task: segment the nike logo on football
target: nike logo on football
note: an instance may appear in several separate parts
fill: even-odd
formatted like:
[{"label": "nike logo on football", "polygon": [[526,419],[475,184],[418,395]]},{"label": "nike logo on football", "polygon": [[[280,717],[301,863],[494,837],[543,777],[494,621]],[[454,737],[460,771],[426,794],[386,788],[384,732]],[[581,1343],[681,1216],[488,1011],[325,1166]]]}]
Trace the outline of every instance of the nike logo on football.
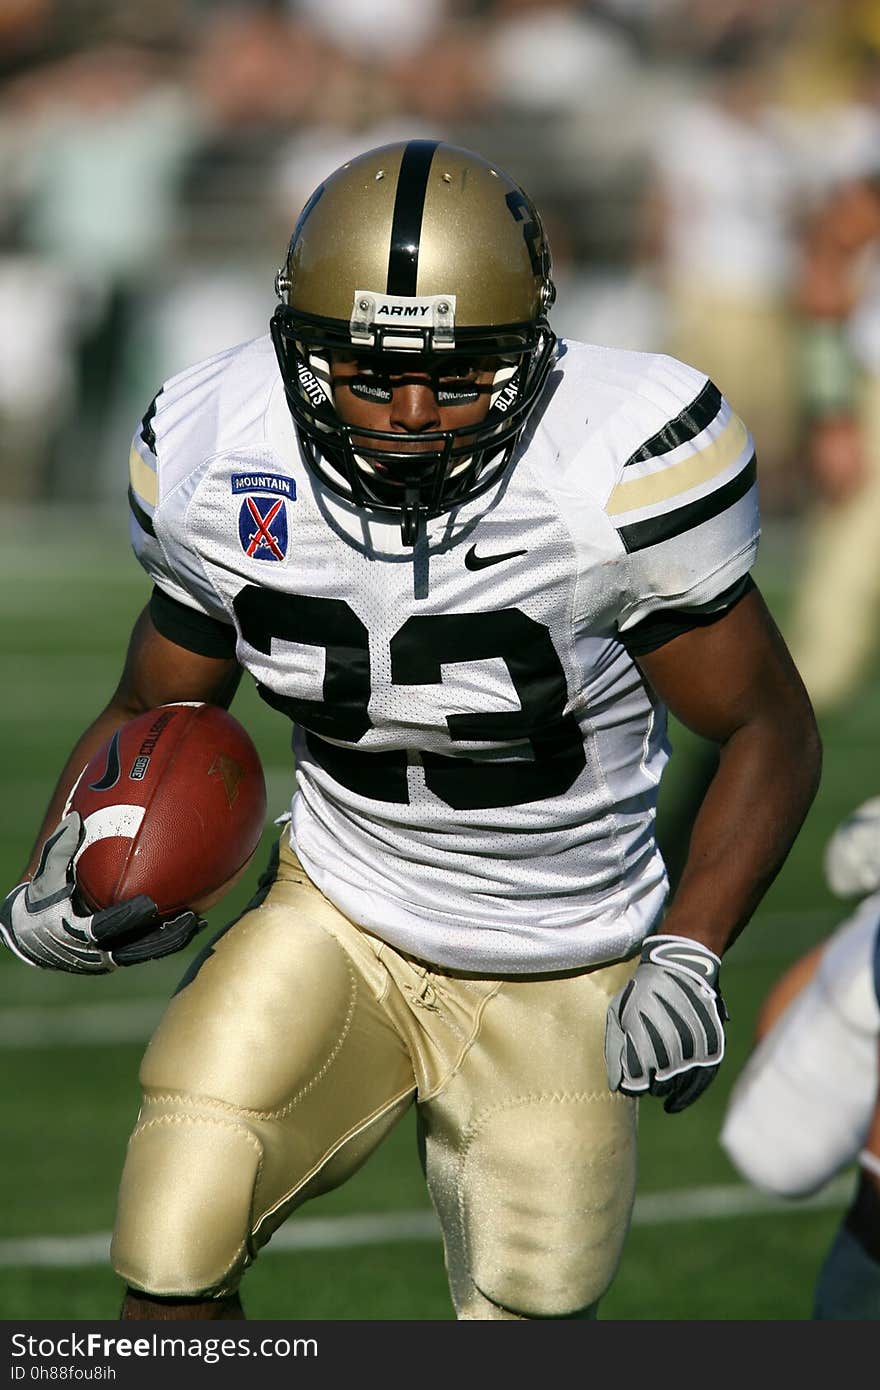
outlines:
[{"label": "nike logo on football", "polygon": [[476,571],[491,565],[528,554],[526,549],[489,556],[476,556],[476,546],[472,545],[465,557],[465,565],[469,570]]},{"label": "nike logo on football", "polygon": [[99,780],[89,785],[90,790],[99,791],[108,790],[115,786],[119,779],[120,773],[119,744],[120,734],[118,730],[113,736],[108,748],[105,768]]}]

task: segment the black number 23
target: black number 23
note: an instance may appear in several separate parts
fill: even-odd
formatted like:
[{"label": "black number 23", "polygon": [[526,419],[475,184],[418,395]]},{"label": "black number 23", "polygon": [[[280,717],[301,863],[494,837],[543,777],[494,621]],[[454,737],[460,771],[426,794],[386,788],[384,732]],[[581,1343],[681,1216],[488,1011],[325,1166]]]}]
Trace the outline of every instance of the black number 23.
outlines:
[{"label": "black number 23", "polygon": [[[516,608],[497,611],[410,617],[390,640],[391,680],[398,685],[440,684],[443,664],[502,658],[520,701],[520,710],[446,716],[451,740],[527,744],[531,756],[502,761],[419,751],[428,789],[454,809],[485,809],[516,805],[565,793],[586,764],[582,737],[575,717],[564,713],[567,695],[565,675],[547,628]],[[273,639],[321,647],[327,653],[321,699],[309,700],[282,695],[258,683],[259,695],[305,730],[307,744],[316,761],[338,782],[364,797],[390,802],[407,803],[407,751],[369,752],[328,742],[328,738],[355,745],[372,725],[368,712],[371,684],[367,628],[344,600],[293,595],[247,585],[233,602],[245,639],[254,649],[270,655]]]}]

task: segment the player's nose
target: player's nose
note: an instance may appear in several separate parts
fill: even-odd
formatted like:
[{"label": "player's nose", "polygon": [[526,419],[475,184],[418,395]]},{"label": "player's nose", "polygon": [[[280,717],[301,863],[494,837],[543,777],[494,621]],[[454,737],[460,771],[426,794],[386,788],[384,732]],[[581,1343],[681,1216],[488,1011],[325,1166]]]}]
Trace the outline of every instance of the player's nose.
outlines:
[{"label": "player's nose", "polygon": [[418,433],[440,429],[440,416],[436,393],[430,380],[421,381],[409,380],[393,386],[390,420],[393,429],[409,433]]}]

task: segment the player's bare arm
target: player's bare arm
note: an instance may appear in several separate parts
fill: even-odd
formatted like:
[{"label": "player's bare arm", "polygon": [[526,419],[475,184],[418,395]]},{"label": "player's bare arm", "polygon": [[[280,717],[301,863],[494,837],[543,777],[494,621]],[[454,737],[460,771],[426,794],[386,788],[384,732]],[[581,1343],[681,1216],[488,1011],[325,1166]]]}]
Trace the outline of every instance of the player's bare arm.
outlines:
[{"label": "player's bare arm", "polygon": [[785,859],[818,788],[821,763],[820,738],[809,699],[782,638],[758,590],[753,590],[716,623],[689,631],[641,659],[642,670],[672,713],[694,732],[721,744],[720,762],[694,824],[689,853],[679,887],[664,919],[664,932],[693,937],[720,955],[744,928]]},{"label": "player's bare arm", "polygon": [[752,590],[715,623],[694,628],[639,659],[644,673],[665,704],[689,729],[720,744],[720,761],[696,819],[681,880],[658,933],[646,937],[636,976],[611,1002],[606,1027],[606,1053],[611,1089],[663,1097],[667,1112],[678,1112],[694,1102],[714,1077],[724,1056],[726,1011],[719,984],[721,955],[745,926],[784,861],[815,794],[821,766],[820,742],[810,702],[784,643],[757,589]]}]

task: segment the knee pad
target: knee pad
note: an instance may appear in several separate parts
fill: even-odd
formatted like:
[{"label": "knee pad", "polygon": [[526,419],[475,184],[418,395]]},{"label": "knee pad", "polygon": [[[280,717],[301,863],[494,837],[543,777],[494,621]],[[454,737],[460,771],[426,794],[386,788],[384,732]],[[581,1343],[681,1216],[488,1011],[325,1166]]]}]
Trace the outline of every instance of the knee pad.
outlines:
[{"label": "knee pad", "polygon": [[254,1191],[263,1161],[261,1141],[230,1108],[186,1107],[171,1100],[146,1103],[131,1138],[119,1191],[116,1223],[111,1246],[111,1262],[115,1271],[134,1289],[158,1296],[218,1296],[234,1292],[251,1257],[250,1240]]},{"label": "knee pad", "polygon": [[[458,1320],[529,1320],[529,1316],[523,1313],[517,1313],[502,1307],[488,1299],[473,1285],[458,1307],[456,1314]],[[574,1313],[562,1315],[564,1318],[590,1320],[595,1320],[598,1312],[598,1302]]]},{"label": "knee pad", "polygon": [[457,1320],[527,1320],[525,1314],[515,1313],[494,1303],[483,1295],[476,1287],[472,1286],[456,1308],[456,1314]]},{"label": "knee pad", "polygon": [[[456,1309],[461,1318],[511,1317],[552,1318],[586,1316],[609,1287],[617,1270],[630,1219],[636,1179],[633,1106],[625,1098],[610,1096],[558,1096],[529,1097],[483,1116],[469,1136],[460,1166],[462,1236],[469,1279],[460,1283]],[[586,1146],[584,1107],[627,1111],[630,1121],[586,1125],[594,1137]]]}]

